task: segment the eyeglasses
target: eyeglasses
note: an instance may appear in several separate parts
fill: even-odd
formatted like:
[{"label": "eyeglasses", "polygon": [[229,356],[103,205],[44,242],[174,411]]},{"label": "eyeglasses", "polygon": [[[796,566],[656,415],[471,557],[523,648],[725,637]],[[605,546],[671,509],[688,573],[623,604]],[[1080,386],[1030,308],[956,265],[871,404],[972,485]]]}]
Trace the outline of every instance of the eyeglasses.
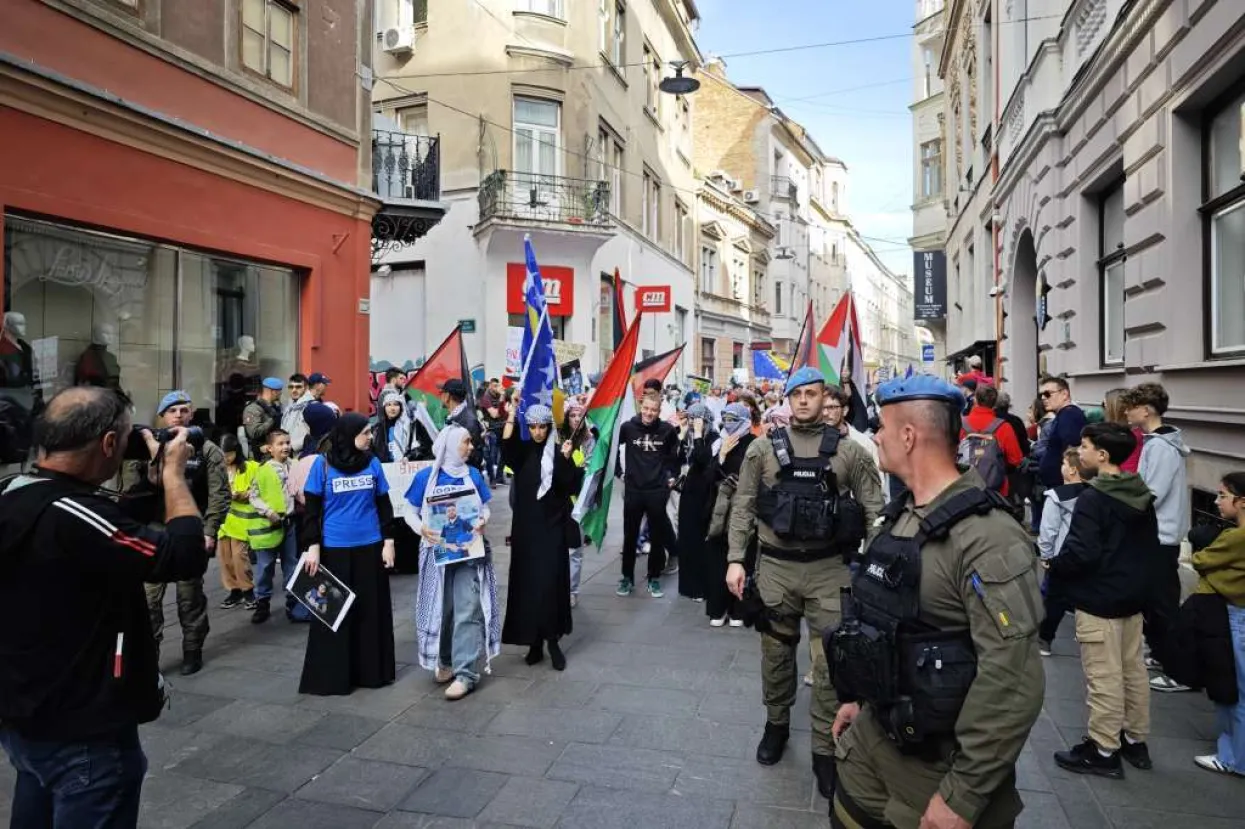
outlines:
[{"label": "eyeglasses", "polygon": [[1063,390],[1046,390],[1040,392],[1038,396],[1042,399],[1046,399],[1049,398],[1062,391]]}]

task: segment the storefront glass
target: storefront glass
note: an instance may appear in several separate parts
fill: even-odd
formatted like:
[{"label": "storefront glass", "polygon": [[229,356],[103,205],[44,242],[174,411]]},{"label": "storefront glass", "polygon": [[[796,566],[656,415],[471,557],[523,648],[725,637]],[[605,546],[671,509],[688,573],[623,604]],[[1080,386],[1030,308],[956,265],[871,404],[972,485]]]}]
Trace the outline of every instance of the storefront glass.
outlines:
[{"label": "storefront glass", "polygon": [[299,280],[293,270],[212,255],[173,246],[85,230],[7,214],[4,227],[4,329],[0,336],[0,396],[11,412],[14,404],[33,414],[58,390],[77,384],[112,386],[125,391],[134,402],[136,422],[151,422],[160,398],[172,389],[185,389],[195,402],[196,420],[215,436],[238,430],[243,405],[255,396],[264,376],[287,377],[296,370]]}]

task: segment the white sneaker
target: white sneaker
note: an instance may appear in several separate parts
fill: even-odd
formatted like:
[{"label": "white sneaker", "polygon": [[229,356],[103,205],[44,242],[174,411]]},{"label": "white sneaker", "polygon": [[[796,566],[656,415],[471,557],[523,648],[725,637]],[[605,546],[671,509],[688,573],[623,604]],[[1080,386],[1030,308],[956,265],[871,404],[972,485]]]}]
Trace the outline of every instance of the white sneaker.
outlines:
[{"label": "white sneaker", "polygon": [[814,676],[811,670],[803,677],[803,683],[807,686],[814,686]]},{"label": "white sneaker", "polygon": [[572,593],[570,597],[570,606],[573,608],[577,607],[579,599],[578,594]]},{"label": "white sneaker", "polygon": [[730,618],[729,622],[729,626],[733,628],[740,628],[744,626],[744,623],[742,619]]},{"label": "white sneaker", "polygon": [[1187,692],[1193,690],[1189,687],[1179,683],[1167,676],[1161,674],[1151,678],[1149,683],[1152,690],[1165,693]]},{"label": "white sneaker", "polygon": [[471,689],[461,679],[456,679],[445,689],[445,699],[452,701],[457,701],[469,694]]},{"label": "white sneaker", "polygon": [[719,628],[724,626],[727,623],[728,617],[724,616],[720,618],[714,618],[710,620],[710,626],[715,628]]},{"label": "white sneaker", "polygon": [[1198,767],[1221,774],[1234,775],[1240,774],[1229,768],[1222,763],[1214,753],[1210,755],[1195,756],[1194,761]]}]

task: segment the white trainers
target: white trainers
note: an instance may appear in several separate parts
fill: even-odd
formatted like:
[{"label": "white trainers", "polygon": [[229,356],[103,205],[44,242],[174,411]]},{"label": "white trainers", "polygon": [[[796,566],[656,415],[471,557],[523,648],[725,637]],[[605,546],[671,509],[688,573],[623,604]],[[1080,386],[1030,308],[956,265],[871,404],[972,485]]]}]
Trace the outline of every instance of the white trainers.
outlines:
[{"label": "white trainers", "polygon": [[439,684],[444,684],[449,682],[454,679],[454,674],[452,670],[444,667],[438,666],[435,671],[435,681]]},{"label": "white trainers", "polygon": [[461,679],[456,679],[446,688],[445,695],[446,699],[452,701],[459,700],[469,694],[471,689]]},{"label": "white trainers", "polygon": [[1149,684],[1152,690],[1165,693],[1187,692],[1192,690],[1190,687],[1179,683],[1166,675],[1160,674],[1151,678]]},{"label": "white trainers", "polygon": [[570,596],[570,606],[575,609],[578,606],[579,598],[578,594],[572,593]]},{"label": "white trainers", "polygon": [[1210,755],[1194,756],[1194,761],[1197,766],[1206,770],[1222,774],[1233,775],[1239,775],[1239,773],[1227,767],[1218,759],[1217,755],[1212,754]]},{"label": "white trainers", "polygon": [[740,628],[744,626],[744,623],[742,619],[730,618],[729,622],[729,626],[733,628]]},{"label": "white trainers", "polygon": [[714,618],[710,620],[710,626],[716,628],[722,627],[727,623],[728,617],[724,615],[723,617],[719,618]]},{"label": "white trainers", "polygon": [[811,669],[803,678],[803,683],[807,686],[814,686],[814,675]]}]

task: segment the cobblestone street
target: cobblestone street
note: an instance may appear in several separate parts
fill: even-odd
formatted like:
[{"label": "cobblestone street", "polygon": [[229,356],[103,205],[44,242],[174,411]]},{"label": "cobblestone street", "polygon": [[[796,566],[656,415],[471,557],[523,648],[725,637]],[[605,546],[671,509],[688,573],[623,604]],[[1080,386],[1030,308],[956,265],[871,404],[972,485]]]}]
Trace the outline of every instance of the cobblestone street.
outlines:
[{"label": "cobblestone street", "polygon": [[[826,803],[816,795],[811,772],[807,689],[801,688],[790,749],[780,765],[764,769],[752,758],[763,720],[756,635],[747,629],[710,629],[701,605],[679,598],[672,578],[664,599],[614,597],[620,519],[603,555],[587,552],[582,597],[566,649],[570,667],[563,673],[525,665],[518,649],[506,648],[476,692],[460,703],[446,702],[428,672],[401,663],[395,685],[342,698],[300,697],[296,691],[307,629],[276,617],[265,626],[251,626],[247,612],[215,610],[222,595],[215,563],[209,570],[212,628],[203,672],[187,680],[176,676],[179,632],[168,630],[164,665],[175,685],[173,708],[141,733],[150,764],[140,825],[152,829],[251,827],[257,829],[527,827],[802,829],[827,826]],[[1018,825],[1027,829],[1227,829],[1245,826],[1245,780],[1217,777],[1193,767],[1192,756],[1207,751],[1215,734],[1211,705],[1199,694],[1154,695],[1153,773],[1129,771],[1126,781],[1087,780],[1055,770],[1050,754],[1081,738],[1085,712],[1079,663],[1065,638],[1047,664],[1047,703],[1018,769],[1027,809]],[[392,580],[399,660],[413,660],[412,600],[416,578],[406,575]],[[491,536],[503,585],[507,567],[505,490],[498,490]],[[13,772],[6,762],[0,770],[0,818],[7,819]]]}]

